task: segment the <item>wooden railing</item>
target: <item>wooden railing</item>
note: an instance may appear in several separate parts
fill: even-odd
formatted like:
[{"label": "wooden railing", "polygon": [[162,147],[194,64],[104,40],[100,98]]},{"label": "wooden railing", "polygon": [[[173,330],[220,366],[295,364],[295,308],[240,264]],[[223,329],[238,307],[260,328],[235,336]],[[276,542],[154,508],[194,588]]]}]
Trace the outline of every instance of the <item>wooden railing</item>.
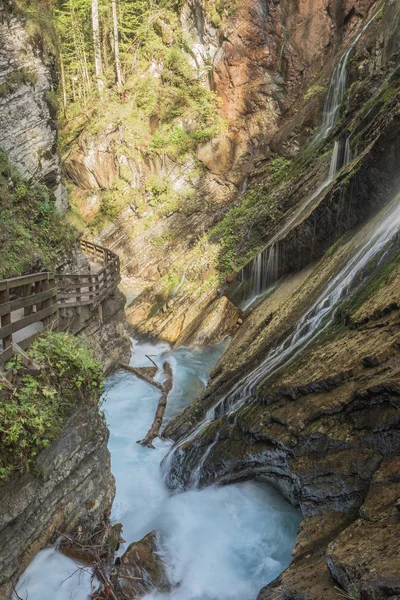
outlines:
[{"label": "wooden railing", "polygon": [[97,272],[84,274],[56,274],[47,272],[12,278],[0,281],[0,367],[12,357],[16,349],[26,349],[39,333],[52,327],[56,327],[60,316],[67,316],[72,310],[76,313],[80,313],[83,306],[88,306],[92,310],[98,309],[101,317],[101,304],[110,293],[114,291],[120,281],[120,264],[119,257],[107,249],[87,241],[81,241],[81,248],[85,255],[100,267]]},{"label": "wooden railing", "polygon": [[[11,358],[14,352],[13,343],[17,343],[24,350],[36,336],[38,331],[30,326],[41,323],[42,329],[50,326],[58,310],[57,299],[57,287],[52,273],[39,273],[0,281],[0,317],[1,321],[0,336],[0,366]],[[23,330],[30,327],[25,336]]]},{"label": "wooden railing", "polygon": [[97,273],[79,274],[55,275],[58,292],[58,300],[60,309],[77,308],[84,306],[91,306],[95,308],[99,307],[105,298],[116,288],[120,281],[120,261],[118,256],[109,250],[87,241],[81,241],[81,249],[87,256],[95,262],[104,265]]}]

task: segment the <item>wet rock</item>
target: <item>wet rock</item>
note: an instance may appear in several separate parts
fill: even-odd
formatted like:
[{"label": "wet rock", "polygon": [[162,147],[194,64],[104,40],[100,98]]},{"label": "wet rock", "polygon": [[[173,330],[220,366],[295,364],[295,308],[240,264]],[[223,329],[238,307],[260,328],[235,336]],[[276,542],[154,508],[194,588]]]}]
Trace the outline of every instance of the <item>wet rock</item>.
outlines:
[{"label": "wet rock", "polygon": [[115,492],[115,484],[110,468],[110,455],[107,447],[108,433],[105,423],[96,406],[83,406],[68,420],[59,436],[50,446],[39,455],[35,472],[25,475],[21,478],[14,478],[1,487],[0,544],[0,598],[9,598],[12,584],[39,550],[57,539],[60,531],[74,531],[79,524],[85,534],[90,535],[104,522],[104,516],[109,514]]},{"label": "wet rock", "polygon": [[152,532],[140,541],[131,544],[127,550],[121,558],[116,578],[116,584],[118,588],[126,598],[140,598],[154,590],[163,593],[169,592],[171,588],[165,569],[164,565],[158,551],[156,533]]},{"label": "wet rock", "polygon": [[362,364],[364,368],[373,368],[379,366],[379,359],[375,356],[367,356],[362,359]]}]

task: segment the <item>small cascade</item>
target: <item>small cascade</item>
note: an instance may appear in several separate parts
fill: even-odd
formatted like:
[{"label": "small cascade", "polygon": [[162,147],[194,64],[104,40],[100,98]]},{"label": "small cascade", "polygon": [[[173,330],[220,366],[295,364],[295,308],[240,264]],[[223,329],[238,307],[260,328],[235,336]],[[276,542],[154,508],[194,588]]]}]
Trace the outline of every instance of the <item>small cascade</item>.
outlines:
[{"label": "small cascade", "polygon": [[[251,286],[250,295],[242,307],[245,311],[268,290],[278,279],[279,267],[279,244],[277,243],[266,247],[255,257],[250,265],[251,272],[250,275]],[[242,273],[242,279],[244,276],[242,271]]]},{"label": "small cascade", "polygon": [[347,86],[347,67],[350,56],[355,46],[368,28],[375,19],[379,11],[377,11],[366,23],[362,29],[347,49],[340,58],[338,63],[335,68],[331,79],[326,98],[322,118],[322,122],[316,133],[313,142],[316,143],[326,138],[336,122],[343,101]]},{"label": "small cascade", "polygon": [[[357,246],[357,250],[337,275],[329,281],[324,291],[298,322],[292,333],[278,346],[272,349],[263,360],[261,364],[235,384],[231,390],[209,410],[204,420],[180,440],[171,450],[168,459],[168,467],[173,471],[167,474],[167,481],[171,486],[176,478],[174,471],[180,473],[179,463],[188,460],[198,452],[198,447],[192,446],[185,457],[182,448],[193,442],[210,422],[224,415],[231,415],[246,403],[253,400],[258,386],[286,366],[305,349],[332,323],[342,302],[347,298],[365,281],[364,270],[371,259],[382,253],[390,242],[400,231],[400,194],[383,213],[376,218],[372,231],[367,232],[363,241]],[[212,442],[197,462],[196,479],[198,484],[205,463],[218,439]]]},{"label": "small cascade", "polygon": [[[346,138],[343,153],[341,140],[335,140],[328,178],[307,198],[307,199],[293,214],[265,248],[256,256],[250,264],[243,268],[240,277],[242,283],[250,279],[250,287],[241,306],[242,310],[248,310],[256,301],[260,299],[279,278],[279,254],[275,247],[277,240],[281,239],[284,234],[286,234],[302,213],[333,181],[338,171],[349,163],[351,159],[351,155],[349,138]],[[326,138],[336,122],[347,87],[347,67],[350,56],[354,48],[364,33],[375,19],[379,12],[378,10],[367,22],[340,58],[334,70],[330,83],[324,107],[321,124],[317,131],[312,143],[316,143]],[[286,41],[286,36],[281,51],[281,57]]]},{"label": "small cascade", "polygon": [[279,241],[290,229],[295,222],[308,207],[334,180],[340,169],[347,165],[351,157],[350,146],[348,139],[343,140],[335,140],[330,166],[328,177],[307,199],[291,216],[266,247],[247,265],[241,270],[240,277],[242,284],[246,281],[250,280],[250,287],[245,299],[241,306],[242,310],[246,311],[257,301],[265,295],[279,279],[280,274],[279,261],[280,257],[279,248]]},{"label": "small cascade", "polygon": [[171,296],[174,297],[176,296],[178,292],[182,287],[186,279],[186,272],[184,272],[179,283],[172,291]]}]

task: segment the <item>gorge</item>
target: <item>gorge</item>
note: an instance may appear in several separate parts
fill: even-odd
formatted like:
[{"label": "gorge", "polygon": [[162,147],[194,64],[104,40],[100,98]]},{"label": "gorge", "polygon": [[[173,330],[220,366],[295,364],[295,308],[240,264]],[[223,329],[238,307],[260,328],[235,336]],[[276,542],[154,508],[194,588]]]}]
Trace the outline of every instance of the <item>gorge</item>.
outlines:
[{"label": "gorge", "polygon": [[[396,0],[237,0],[229,4],[214,0],[4,0],[0,13],[0,331],[1,349],[14,355],[0,371],[0,597],[9,600],[77,599],[272,600],[400,599],[399,513],[400,283],[400,3]],[[122,294],[109,285],[98,303],[101,266],[82,252],[85,244],[119,260]],[[151,448],[138,444],[150,426],[159,400],[165,362],[170,366],[173,386],[168,396],[162,432]],[[50,293],[57,303],[57,319],[16,339],[13,312],[23,307],[25,324],[46,307]],[[58,289],[27,287],[28,278],[41,272],[60,279]],[[131,353],[130,363],[146,380],[118,367]],[[65,298],[73,289],[73,303],[65,309]]]}]

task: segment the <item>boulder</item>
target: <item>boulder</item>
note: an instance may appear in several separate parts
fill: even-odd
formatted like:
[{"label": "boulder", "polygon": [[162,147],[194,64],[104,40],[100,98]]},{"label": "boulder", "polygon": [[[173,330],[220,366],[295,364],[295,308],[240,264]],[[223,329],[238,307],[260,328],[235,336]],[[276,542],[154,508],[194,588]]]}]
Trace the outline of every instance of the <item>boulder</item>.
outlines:
[{"label": "boulder", "polygon": [[152,532],[145,537],[141,541],[132,543],[121,558],[117,576],[117,588],[122,594],[124,598],[138,599],[144,596],[154,590],[163,593],[170,591],[171,587],[166,572],[164,564],[159,554],[157,546],[157,537],[156,532]]}]

